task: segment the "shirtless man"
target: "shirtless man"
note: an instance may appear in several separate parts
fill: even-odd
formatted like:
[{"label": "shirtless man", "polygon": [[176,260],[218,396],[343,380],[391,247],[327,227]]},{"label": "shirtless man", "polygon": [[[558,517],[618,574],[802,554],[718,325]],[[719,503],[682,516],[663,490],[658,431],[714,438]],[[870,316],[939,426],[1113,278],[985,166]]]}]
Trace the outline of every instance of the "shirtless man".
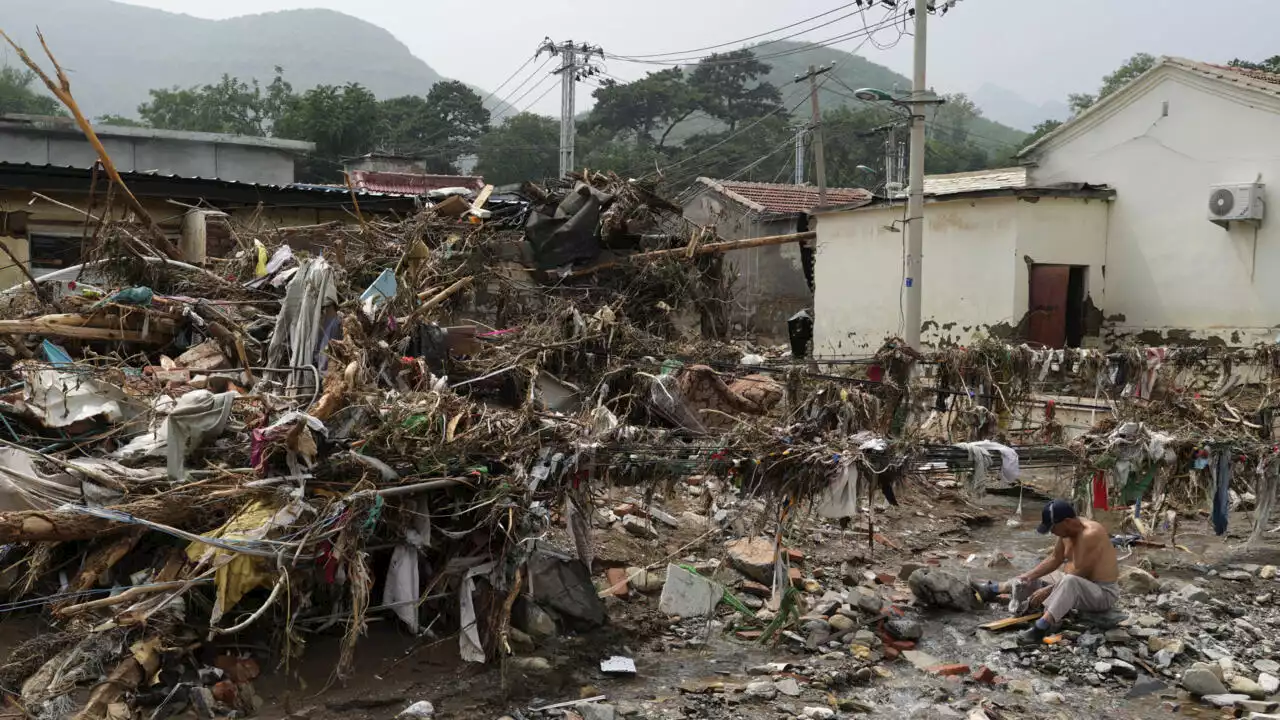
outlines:
[{"label": "shirtless man", "polygon": [[[1029,584],[1034,593],[1030,597],[1030,607],[1045,607],[1045,612],[1033,626],[1019,635],[1020,642],[1038,644],[1045,636],[1056,630],[1067,614],[1074,609],[1092,612],[1103,612],[1111,609],[1119,598],[1117,555],[1106,529],[1095,521],[1079,518],[1071,504],[1064,500],[1055,500],[1046,504],[1042,512],[1042,521],[1037,530],[1040,534],[1053,533],[1058,539],[1051,554],[1033,569],[1014,579]],[[988,582],[975,584],[975,588],[984,600],[993,600],[1000,592],[1009,592],[1013,586],[1010,581],[1003,583]],[[1058,570],[1065,564],[1065,571]]]}]

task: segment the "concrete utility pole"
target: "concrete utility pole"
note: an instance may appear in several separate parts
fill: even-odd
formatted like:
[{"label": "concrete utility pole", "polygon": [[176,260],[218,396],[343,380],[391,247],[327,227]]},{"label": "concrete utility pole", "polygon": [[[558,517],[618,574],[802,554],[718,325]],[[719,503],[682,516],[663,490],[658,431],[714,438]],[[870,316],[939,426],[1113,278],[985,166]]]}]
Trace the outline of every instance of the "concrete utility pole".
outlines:
[{"label": "concrete utility pole", "polygon": [[603,58],[602,48],[584,43],[575,46],[572,40],[557,44],[548,38],[538,50],[538,56],[545,52],[560,55],[562,60],[560,68],[552,72],[561,74],[562,93],[561,104],[560,162],[559,167],[561,177],[575,168],[576,116],[576,82],[581,79],[598,73],[598,68],[590,63],[591,55],[598,55]]},{"label": "concrete utility pole", "polygon": [[832,71],[832,65],[820,69],[810,64],[808,73],[802,76],[797,75],[795,79],[797,83],[808,80],[810,85],[813,141],[815,156],[815,170],[819,196],[818,207],[825,207],[827,203],[827,190],[820,109],[818,91],[817,76]]},{"label": "concrete utility pole", "polygon": [[795,148],[795,175],[794,184],[801,185],[805,183],[804,150],[804,137],[806,128],[801,126],[796,129]]},{"label": "concrete utility pole", "polygon": [[910,159],[907,254],[905,272],[905,341],[910,347],[919,349],[921,344],[922,307],[922,267],[924,220],[925,130],[925,109],[930,102],[926,98],[927,26],[930,0],[915,0],[914,68],[912,93],[909,105],[911,116],[909,155]]}]

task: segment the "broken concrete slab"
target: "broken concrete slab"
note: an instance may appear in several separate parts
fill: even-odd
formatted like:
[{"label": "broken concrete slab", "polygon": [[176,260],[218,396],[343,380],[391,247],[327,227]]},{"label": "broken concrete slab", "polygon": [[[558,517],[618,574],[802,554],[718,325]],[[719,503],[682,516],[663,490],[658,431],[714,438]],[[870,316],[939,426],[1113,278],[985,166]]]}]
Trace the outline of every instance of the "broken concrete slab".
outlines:
[{"label": "broken concrete slab", "polygon": [[621,525],[624,530],[630,534],[639,538],[646,539],[656,539],[660,536],[653,524],[647,519],[634,514],[630,514],[623,517]]},{"label": "broken concrete slab", "polygon": [[592,626],[604,625],[607,618],[605,607],[597,592],[588,568],[578,559],[540,545],[530,554],[527,562],[530,592],[536,602],[559,613],[564,617],[584,622]]},{"label": "broken concrete slab", "polygon": [[667,567],[667,577],[659,603],[659,610],[667,615],[685,617],[702,617],[712,614],[724,595],[724,589],[717,583],[687,570],[677,565],[672,564]]}]

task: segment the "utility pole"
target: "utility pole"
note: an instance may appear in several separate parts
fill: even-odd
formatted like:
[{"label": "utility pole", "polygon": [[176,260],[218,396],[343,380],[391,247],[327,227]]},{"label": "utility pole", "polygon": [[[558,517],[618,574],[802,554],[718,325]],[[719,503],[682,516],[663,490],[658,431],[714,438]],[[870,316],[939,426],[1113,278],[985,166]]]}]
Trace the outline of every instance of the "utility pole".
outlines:
[{"label": "utility pole", "polygon": [[927,28],[930,0],[915,0],[915,19],[913,83],[909,105],[911,117],[910,134],[910,191],[907,216],[908,228],[905,275],[905,344],[919,350],[921,343],[922,305],[922,283],[924,216],[925,134],[924,109],[930,102],[926,97]]},{"label": "utility pole", "polygon": [[795,148],[795,175],[794,184],[801,185],[805,184],[804,148],[804,137],[806,128],[801,126],[796,129]]},{"label": "utility pole", "polygon": [[561,101],[561,127],[559,151],[560,161],[559,167],[561,178],[575,168],[576,119],[576,82],[581,79],[598,73],[600,69],[590,63],[591,55],[598,55],[603,59],[603,51],[600,47],[582,43],[576,46],[571,40],[558,44],[547,38],[537,51],[539,56],[544,52],[560,55],[562,60],[560,67],[553,72],[561,75],[562,94]]},{"label": "utility pole", "polygon": [[797,83],[808,80],[810,85],[812,120],[813,143],[815,154],[815,170],[819,196],[818,207],[825,207],[827,203],[827,190],[820,108],[818,94],[817,76],[832,71],[833,65],[822,68],[810,65],[808,73],[803,76],[797,75],[795,79]]}]

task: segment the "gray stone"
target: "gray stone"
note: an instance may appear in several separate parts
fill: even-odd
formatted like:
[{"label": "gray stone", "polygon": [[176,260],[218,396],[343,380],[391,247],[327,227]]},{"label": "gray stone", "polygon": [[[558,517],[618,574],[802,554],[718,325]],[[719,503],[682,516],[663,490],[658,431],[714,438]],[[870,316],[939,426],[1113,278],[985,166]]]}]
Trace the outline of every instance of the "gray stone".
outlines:
[{"label": "gray stone", "polygon": [[1062,705],[1066,702],[1065,698],[1061,693],[1053,692],[1044,692],[1039,695],[1039,699],[1046,704],[1055,705]]},{"label": "gray stone", "polygon": [[844,602],[844,597],[838,593],[828,591],[824,595],[813,607],[813,612],[820,615],[829,616],[835,614]]},{"label": "gray stone", "polygon": [[1111,662],[1103,662],[1101,661],[1094,664],[1094,671],[1100,675],[1106,675],[1111,673],[1113,666]]},{"label": "gray stone", "polygon": [[1226,694],[1227,689],[1222,680],[1220,666],[1204,663],[1197,663],[1183,672],[1181,680],[1182,686],[1190,693],[1197,696]]},{"label": "gray stone", "polygon": [[679,566],[673,564],[668,566],[666,582],[660,599],[659,610],[666,615],[685,617],[702,617],[712,614],[724,595],[724,590],[719,584],[690,572]]},{"label": "gray stone", "polygon": [[1163,669],[1170,667],[1176,655],[1167,648],[1158,651],[1155,655],[1156,666]]},{"label": "gray stone", "polygon": [[904,563],[901,567],[898,577],[899,580],[907,581],[916,570],[927,567],[926,565],[914,563]]},{"label": "gray stone", "polygon": [[881,610],[883,606],[883,600],[875,591],[867,587],[859,586],[852,589],[848,594],[847,600],[850,604],[867,613],[874,614],[878,614]]},{"label": "gray stone", "polygon": [[1159,581],[1149,573],[1142,569],[1131,567],[1127,567],[1122,569],[1118,582],[1124,592],[1131,595],[1144,595],[1158,593],[1160,586]]},{"label": "gray stone", "polygon": [[1253,667],[1259,671],[1265,673],[1275,674],[1280,672],[1280,663],[1269,659],[1259,659],[1252,663]]},{"label": "gray stone", "polygon": [[1084,633],[1078,638],[1077,643],[1081,648],[1086,648],[1101,644],[1105,640],[1101,635],[1094,633]]},{"label": "gray stone", "polygon": [[1226,580],[1237,582],[1251,581],[1253,578],[1253,574],[1240,570],[1223,571],[1220,576]]},{"label": "gray stone", "polygon": [[1177,594],[1182,600],[1190,602],[1207,602],[1210,598],[1209,593],[1201,587],[1193,584],[1187,584],[1180,589]]},{"label": "gray stone", "polygon": [[518,627],[530,637],[532,641],[536,642],[550,638],[556,635],[556,625],[554,619],[544,610],[535,603],[529,602],[523,602],[520,607],[516,620]]},{"label": "gray stone", "polygon": [[856,625],[853,619],[843,615],[837,614],[829,618],[828,623],[833,630],[840,633],[847,632],[853,629]]},{"label": "gray stone", "polygon": [[615,720],[616,714],[616,710],[614,706],[606,704],[596,703],[586,703],[586,704],[575,706],[574,709],[585,720]]},{"label": "gray stone", "polygon": [[1277,567],[1274,565],[1268,565],[1261,568],[1258,573],[1259,577],[1265,580],[1270,580],[1277,577]]},{"label": "gray stone", "polygon": [[811,706],[803,709],[801,717],[811,720],[830,720],[836,717],[836,712],[830,708]]},{"label": "gray stone", "polygon": [[923,636],[923,627],[921,623],[915,620],[907,618],[895,618],[885,622],[885,629],[889,635],[896,639],[901,640],[913,641],[918,640]]},{"label": "gray stone", "polygon": [[1205,695],[1200,699],[1204,702],[1218,708],[1230,708],[1236,706],[1238,703],[1250,700],[1247,695],[1239,694],[1214,694],[1212,695]]},{"label": "gray stone", "polygon": [[1280,703],[1270,701],[1248,700],[1238,702],[1237,705],[1243,710],[1251,713],[1260,714],[1273,713],[1280,707]]},{"label": "gray stone", "polygon": [[1095,652],[1098,658],[1109,659],[1115,656],[1114,650],[1106,646],[1100,646]]},{"label": "gray stone", "polygon": [[[530,635],[515,627],[508,628],[508,641],[513,649],[518,652],[530,652],[535,648],[535,643]],[[554,632],[554,624],[551,626]]]},{"label": "gray stone", "polygon": [[1130,641],[1132,638],[1128,631],[1123,628],[1115,628],[1106,632],[1104,636],[1107,642],[1112,643],[1124,643]]},{"label": "gray stone", "polygon": [[1147,675],[1141,675],[1127,693],[1126,697],[1131,699],[1143,697],[1163,692],[1167,689],[1167,685],[1159,680]]},{"label": "gray stone", "polygon": [[1280,679],[1273,675],[1265,672],[1260,674],[1258,681],[1259,686],[1270,695],[1280,692]]},{"label": "gray stone", "polygon": [[510,658],[506,661],[509,668],[526,673],[537,674],[544,674],[552,671],[552,665],[546,658],[536,657],[514,657]]},{"label": "gray stone", "polygon": [[778,691],[773,682],[767,681],[758,681],[747,685],[744,692],[749,697],[766,700],[771,700],[777,697]]},{"label": "gray stone", "polygon": [[791,697],[796,697],[800,695],[801,689],[797,681],[793,678],[785,678],[774,683],[775,688],[782,694]]},{"label": "gray stone", "polygon": [[952,573],[930,568],[921,568],[912,573],[908,580],[908,584],[915,597],[924,605],[953,609],[965,612],[975,612],[984,605],[966,579]]},{"label": "gray stone", "polygon": [[642,539],[656,539],[660,536],[653,524],[649,520],[633,514],[624,516],[622,520],[622,528],[632,535]]},{"label": "gray stone", "polygon": [[1135,655],[1131,650],[1126,647],[1116,647],[1113,651],[1116,658],[1120,661],[1127,663],[1133,663],[1135,659]]},{"label": "gray stone", "polygon": [[1268,694],[1258,683],[1247,677],[1238,675],[1230,680],[1229,687],[1231,693],[1247,695],[1254,699],[1264,699]]},{"label": "gray stone", "polygon": [[1135,623],[1139,626],[1145,628],[1157,628],[1164,624],[1164,619],[1158,616],[1149,614],[1137,617]]},{"label": "gray stone", "polygon": [[428,701],[416,701],[396,716],[400,720],[431,720],[435,714],[435,710],[432,704]]},{"label": "gray stone", "polygon": [[824,633],[830,635],[832,626],[825,620],[815,618],[804,621],[801,628],[804,633],[812,635],[813,634]]},{"label": "gray stone", "polygon": [[1111,672],[1122,677],[1132,678],[1136,678],[1138,674],[1136,667],[1130,663],[1120,659],[1111,660]]}]

